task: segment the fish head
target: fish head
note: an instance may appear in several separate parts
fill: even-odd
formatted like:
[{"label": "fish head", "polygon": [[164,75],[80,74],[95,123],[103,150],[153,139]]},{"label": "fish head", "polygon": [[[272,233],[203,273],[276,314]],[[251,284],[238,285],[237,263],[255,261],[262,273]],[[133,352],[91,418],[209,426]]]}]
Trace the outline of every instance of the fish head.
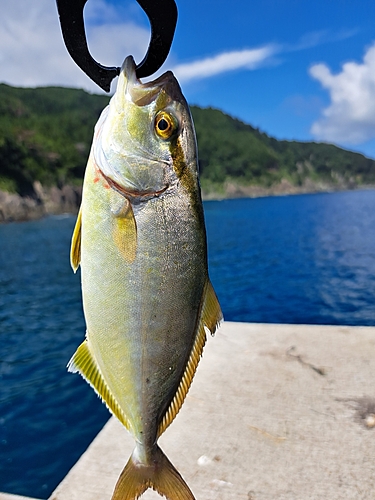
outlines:
[{"label": "fish head", "polygon": [[184,169],[191,170],[190,177],[197,179],[197,164],[196,139],[189,108],[178,83],[172,72],[168,71],[154,81],[143,83],[137,78],[134,60],[130,55],[124,62],[119,77],[117,88],[108,107],[104,110],[96,128],[93,151],[96,164],[110,185],[115,189],[128,197],[143,198],[158,196],[177,185]]}]

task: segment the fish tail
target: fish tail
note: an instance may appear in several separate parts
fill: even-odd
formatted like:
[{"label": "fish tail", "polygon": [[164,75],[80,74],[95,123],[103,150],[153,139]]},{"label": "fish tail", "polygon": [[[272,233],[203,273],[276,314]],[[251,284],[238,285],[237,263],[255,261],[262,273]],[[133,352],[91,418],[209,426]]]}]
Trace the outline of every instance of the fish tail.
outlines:
[{"label": "fish tail", "polygon": [[136,500],[150,487],[169,500],[195,500],[194,496],[185,482],[179,473],[159,447],[156,445],[152,458],[152,465],[146,465],[137,463],[134,451],[118,480],[111,500]]}]

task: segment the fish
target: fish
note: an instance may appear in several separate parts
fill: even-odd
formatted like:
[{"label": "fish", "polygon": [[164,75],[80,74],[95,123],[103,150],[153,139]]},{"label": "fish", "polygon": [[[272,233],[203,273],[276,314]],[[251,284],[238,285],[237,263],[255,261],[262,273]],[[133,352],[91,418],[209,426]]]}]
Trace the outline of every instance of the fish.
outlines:
[{"label": "fish", "polygon": [[79,372],[92,387],[111,411],[133,436],[136,445],[115,486],[112,500],[132,500],[138,498],[150,487],[169,500],[194,500],[194,496],[185,481],[157,444],[158,439],[176,417],[188,393],[209,332],[213,335],[223,318],[220,306],[208,274],[206,232],[199,180],[196,137],[190,110],[175,76],[170,70],[153,81],[144,83],[137,78],[134,60],[130,55],[122,64],[116,91],[95,126],[93,141],[84,177],[82,201],[73,234],[70,257],[73,270],[80,268],[83,306],[86,325],[86,337],[67,365],[70,372]]}]

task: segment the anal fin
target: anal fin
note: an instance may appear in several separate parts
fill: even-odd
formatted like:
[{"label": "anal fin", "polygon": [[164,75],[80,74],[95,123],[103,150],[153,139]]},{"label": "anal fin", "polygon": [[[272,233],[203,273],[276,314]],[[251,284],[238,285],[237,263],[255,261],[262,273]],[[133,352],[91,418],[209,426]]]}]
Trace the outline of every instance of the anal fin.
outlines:
[{"label": "anal fin", "polygon": [[213,287],[210,281],[208,279],[205,289],[203,305],[202,309],[201,320],[205,326],[209,329],[211,335],[214,335],[216,330],[220,323],[223,319],[223,316],[220,305]]},{"label": "anal fin", "polygon": [[200,318],[194,343],[181,381],[175,395],[158,428],[158,436],[160,436],[172,422],[180,410],[188,392],[192,382],[206,342],[206,336],[205,327],[207,327],[213,336],[219,324],[223,318],[222,312],[215,292],[210,281],[206,281],[202,298]]},{"label": "anal fin", "polygon": [[94,358],[91,353],[87,340],[85,340],[78,348],[68,364],[68,371],[74,373],[79,372],[83,377],[93,388],[103,401],[111,412],[115,415],[126,428],[130,431],[130,424],[128,419],[118,404],[106,383],[98,366]]}]

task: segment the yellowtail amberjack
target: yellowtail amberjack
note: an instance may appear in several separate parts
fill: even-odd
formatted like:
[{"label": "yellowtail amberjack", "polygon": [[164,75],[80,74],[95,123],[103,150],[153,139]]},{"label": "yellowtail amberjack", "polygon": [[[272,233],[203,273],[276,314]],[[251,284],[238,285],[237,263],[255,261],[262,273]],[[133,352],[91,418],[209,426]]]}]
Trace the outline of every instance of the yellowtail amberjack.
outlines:
[{"label": "yellowtail amberjack", "polygon": [[82,204],[72,239],[71,260],[74,271],[81,265],[83,302],[87,329],[86,338],[69,363],[69,371],[80,372],[100,396],[111,411],[134,436],[136,446],[117,483],[113,496],[113,500],[130,500],[138,498],[146,489],[152,488],[171,500],[194,500],[194,496],[180,475],[157,445],[158,438],[170,424],[182,406],[197,367],[206,339],[205,327],[213,334],[222,318],[220,307],[208,276],[205,224],[198,177],[196,139],[189,109],[175,77],[169,71],[151,83],[141,83],[136,77],[134,60],[129,56],[123,64],[116,92],[96,125],[93,144],[85,175]]}]

